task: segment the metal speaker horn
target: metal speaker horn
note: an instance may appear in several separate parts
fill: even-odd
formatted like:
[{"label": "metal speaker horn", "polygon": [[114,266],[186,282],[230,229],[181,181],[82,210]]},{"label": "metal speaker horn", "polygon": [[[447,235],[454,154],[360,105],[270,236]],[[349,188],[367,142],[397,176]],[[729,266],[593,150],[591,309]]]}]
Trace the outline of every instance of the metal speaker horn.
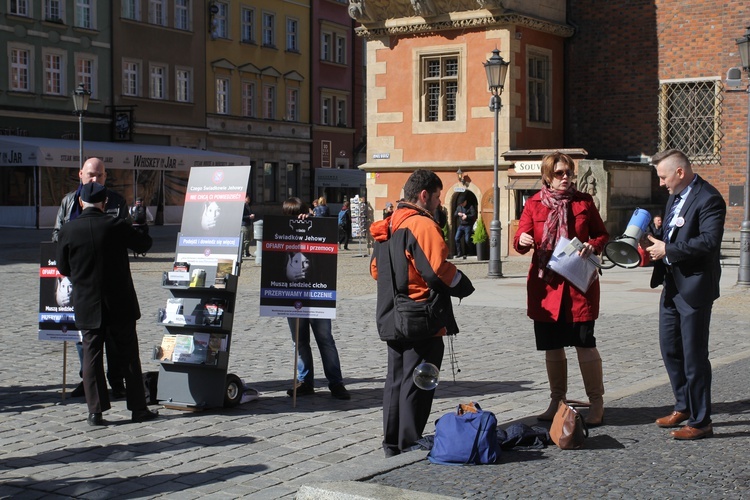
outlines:
[{"label": "metal speaker horn", "polygon": [[609,242],[605,245],[604,252],[607,258],[615,264],[628,269],[638,267],[641,263],[641,257],[638,250],[638,245],[641,238],[646,231],[651,218],[650,214],[647,210],[636,208],[629,222],[624,234]]}]

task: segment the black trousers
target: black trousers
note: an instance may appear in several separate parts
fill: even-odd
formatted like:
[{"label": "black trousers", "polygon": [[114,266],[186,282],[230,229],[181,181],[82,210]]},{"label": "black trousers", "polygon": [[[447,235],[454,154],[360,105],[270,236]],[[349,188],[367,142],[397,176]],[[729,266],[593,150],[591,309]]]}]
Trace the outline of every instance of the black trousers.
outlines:
[{"label": "black trousers", "polygon": [[383,397],[383,417],[384,435],[383,446],[386,456],[396,455],[412,446],[421,438],[430,414],[435,389],[427,391],[417,388],[412,379],[414,370],[421,362],[429,362],[440,368],[444,352],[443,337],[436,337],[424,341],[412,342],[388,341],[388,368]]},{"label": "black trousers", "polygon": [[111,408],[103,361],[103,348],[106,337],[109,336],[116,346],[117,357],[109,361],[114,361],[124,376],[126,385],[127,408],[132,411],[142,410],[147,408],[135,321],[131,321],[92,330],[83,330],[83,381],[86,399],[89,413],[100,413]]}]

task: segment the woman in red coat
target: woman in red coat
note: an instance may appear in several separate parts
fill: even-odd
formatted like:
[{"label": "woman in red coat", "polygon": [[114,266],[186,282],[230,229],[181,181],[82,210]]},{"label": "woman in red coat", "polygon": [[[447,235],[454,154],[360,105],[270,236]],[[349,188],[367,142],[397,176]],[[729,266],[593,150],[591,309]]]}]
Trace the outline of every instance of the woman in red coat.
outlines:
[{"label": "woman in red coat", "polygon": [[575,164],[568,155],[557,152],[544,157],[541,168],[543,185],[541,190],[526,202],[514,241],[514,249],[523,254],[534,248],[527,284],[528,316],[533,320],[537,349],[545,351],[547,371],[551,390],[551,406],[537,419],[551,421],[561,400],[565,400],[567,391],[567,363],[565,347],[575,346],[586,392],[591,405],[586,419],[587,425],[600,425],[603,420],[603,385],[602,364],[594,335],[594,322],[598,318],[600,292],[599,281],[595,280],[584,294],[559,275],[546,267],[552,253],[560,237],[577,238],[584,244],[579,256],[587,259],[591,253],[600,254],[609,236],[591,195],[578,191],[573,182]]}]

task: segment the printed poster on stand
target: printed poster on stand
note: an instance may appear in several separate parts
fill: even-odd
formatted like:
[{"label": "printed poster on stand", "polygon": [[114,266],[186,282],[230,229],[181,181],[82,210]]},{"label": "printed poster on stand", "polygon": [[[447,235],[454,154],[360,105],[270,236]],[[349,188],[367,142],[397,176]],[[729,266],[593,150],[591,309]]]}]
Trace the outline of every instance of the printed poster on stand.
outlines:
[{"label": "printed poster on stand", "polygon": [[264,218],[262,249],[262,258],[260,302],[260,316],[304,318],[328,318],[332,319],[336,317],[336,293],[338,238],[337,219],[332,217],[312,217],[304,219],[287,216],[272,216]]},{"label": "printed poster on stand", "polygon": [[66,341],[77,342],[81,341],[81,334],[75,327],[75,315],[72,292],[73,286],[69,279],[58,272],[56,261],[56,252],[57,244],[53,242],[42,242],[40,246],[40,269],[39,273],[40,283],[38,326],[38,340],[49,341]]},{"label": "printed poster on stand", "polygon": [[204,270],[208,279],[219,274],[226,273],[237,274],[240,248],[242,243],[241,223],[244,204],[251,166],[216,166],[214,167],[195,167],[191,169],[185,197],[181,230],[178,236],[175,262],[187,263],[191,272],[196,269]]}]

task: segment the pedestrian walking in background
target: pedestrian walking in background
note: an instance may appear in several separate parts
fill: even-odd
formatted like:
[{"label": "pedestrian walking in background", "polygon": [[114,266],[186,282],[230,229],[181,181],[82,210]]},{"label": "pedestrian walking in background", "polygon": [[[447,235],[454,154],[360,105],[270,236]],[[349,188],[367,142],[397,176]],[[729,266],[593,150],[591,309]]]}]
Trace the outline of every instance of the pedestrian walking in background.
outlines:
[{"label": "pedestrian walking in background", "polygon": [[387,202],[384,209],[383,210],[383,219],[385,219],[391,215],[394,211],[394,207],[393,203],[389,202]]},{"label": "pedestrian walking in background", "polygon": [[344,250],[349,250],[348,246],[351,235],[351,229],[352,225],[351,214],[349,203],[349,201],[345,201],[338,215],[338,230],[339,238],[338,236],[339,249],[343,243]]},{"label": "pedestrian walking in background", "polygon": [[465,195],[463,194],[459,197],[455,215],[456,223],[455,243],[456,247],[456,257],[462,257],[465,259],[468,251],[470,239],[474,223],[477,217],[477,211],[473,205],[469,205]]},{"label": "pedestrian walking in background", "polygon": [[457,333],[458,329],[451,307],[446,308],[441,323],[449,326],[427,334],[433,335],[421,341],[407,341],[397,335],[394,319],[394,288],[414,301],[422,303],[437,294],[444,295],[449,307],[451,296],[464,298],[474,291],[471,281],[446,260],[449,252],[442,233],[432,215],[440,203],[442,183],[437,175],[427,170],[415,170],[404,185],[404,199],[390,217],[372,224],[370,230],[375,242],[371,265],[371,274],[377,281],[377,295],[376,316],[379,335],[387,343],[388,365],[383,395],[383,421],[384,433],[383,446],[386,458],[414,449],[423,432],[430,414],[435,390],[418,389],[412,379],[413,370],[424,361],[440,368],[444,351],[443,335]]},{"label": "pedestrian walking in background", "polygon": [[667,428],[676,427],[687,420],[686,426],[670,433],[677,440],[692,440],[712,436],[711,405],[711,391],[712,371],[709,359],[709,331],[713,302],[718,298],[721,272],[720,251],[726,215],[726,204],[718,190],[694,172],[687,156],[679,150],[672,149],[658,153],[652,158],[661,186],[666,187],[670,194],[665,211],[662,239],[652,235],[646,236],[651,244],[647,249],[654,264],[650,287],[663,286],[659,306],[659,338],[662,357],[673,391],[675,400],[674,412],[655,421],[658,426]]},{"label": "pedestrian walking in background", "polygon": [[244,257],[250,257],[251,255],[249,250],[251,241],[253,234],[253,230],[252,226],[255,216],[252,212],[250,195],[246,195],[243,210],[241,226],[242,235],[243,239],[242,244],[242,253]]},{"label": "pedestrian walking in background", "polygon": [[325,197],[320,197],[317,201],[317,205],[313,210],[315,217],[330,217],[330,210],[327,205],[327,201]]},{"label": "pedestrian walking in background", "polygon": [[542,189],[526,202],[514,240],[514,248],[523,255],[534,249],[527,281],[527,314],[533,320],[537,350],[544,351],[551,396],[549,408],[536,418],[543,421],[552,421],[559,402],[566,399],[568,388],[568,366],[565,348],[574,345],[590,406],[585,420],[589,426],[602,425],[604,416],[603,396],[604,392],[602,361],[596,346],[594,325],[599,313],[600,288],[599,281],[595,280],[584,294],[561,276],[546,267],[559,238],[579,238],[584,247],[578,252],[581,258],[588,258],[592,253],[601,254],[609,236],[591,195],[577,190],[574,183],[575,164],[570,156],[557,152],[543,158],[541,167]]},{"label": "pedestrian walking in background", "polygon": [[148,251],[152,243],[150,236],[133,228],[129,223],[104,214],[107,198],[107,189],[101,184],[92,181],[81,188],[79,199],[82,211],[78,217],[63,226],[58,235],[57,266],[60,273],[71,278],[75,308],[75,324],[83,333],[83,381],[88,410],[87,423],[93,426],[107,425],[101,414],[111,408],[102,359],[105,337],[111,337],[117,348],[116,362],[120,372],[125,374],[127,404],[133,423],[154,419],[159,414],[147,409],[135,322],[140,318],[140,310],[129,266],[128,249],[141,253]]}]

